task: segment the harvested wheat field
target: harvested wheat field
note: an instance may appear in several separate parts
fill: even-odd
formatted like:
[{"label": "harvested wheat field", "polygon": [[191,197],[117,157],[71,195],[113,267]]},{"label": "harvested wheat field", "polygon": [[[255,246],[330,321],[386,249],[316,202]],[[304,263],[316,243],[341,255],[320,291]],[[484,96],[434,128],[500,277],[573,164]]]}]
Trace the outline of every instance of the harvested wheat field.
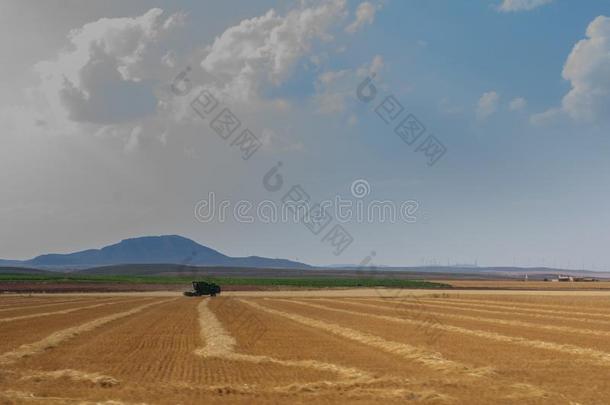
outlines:
[{"label": "harvested wheat field", "polygon": [[434,280],[439,282],[448,284],[454,287],[460,288],[481,289],[496,289],[535,290],[610,290],[610,281],[584,282],[547,282],[543,281],[501,280],[471,280],[464,279],[460,280]]},{"label": "harvested wheat field", "polygon": [[610,293],[577,291],[558,294],[554,292],[440,292],[396,290],[330,290],[325,291],[232,293],[212,298],[188,298],[173,294],[70,295],[52,296],[0,296],[0,404],[42,403],[63,404],[83,403],[133,404],[264,403],[417,403],[460,403],[603,404],[610,398]]}]

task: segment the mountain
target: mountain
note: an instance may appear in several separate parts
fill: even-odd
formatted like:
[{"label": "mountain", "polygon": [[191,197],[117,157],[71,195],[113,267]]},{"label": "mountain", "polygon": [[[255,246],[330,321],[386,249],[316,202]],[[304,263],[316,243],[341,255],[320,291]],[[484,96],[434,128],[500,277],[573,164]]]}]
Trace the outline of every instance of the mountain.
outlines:
[{"label": "mountain", "polygon": [[123,264],[172,264],[200,266],[227,266],[265,268],[310,268],[306,264],[283,259],[274,259],[256,256],[244,257],[231,257],[184,237],[176,235],[166,235],[162,236],[147,236],[122,240],[121,242],[98,249],[90,249],[68,254],[45,254],[26,261],[0,261],[6,265],[25,267],[44,268],[83,268]]}]

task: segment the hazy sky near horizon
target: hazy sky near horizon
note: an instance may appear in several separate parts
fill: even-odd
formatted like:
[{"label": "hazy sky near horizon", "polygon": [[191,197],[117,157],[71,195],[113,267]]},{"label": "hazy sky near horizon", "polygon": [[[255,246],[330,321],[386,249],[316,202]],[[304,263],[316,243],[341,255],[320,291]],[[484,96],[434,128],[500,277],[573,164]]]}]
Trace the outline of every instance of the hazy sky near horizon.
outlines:
[{"label": "hazy sky near horizon", "polygon": [[[606,1],[532,0],[422,1],[411,0],[327,1],[153,1],[1,0],[0,13],[0,258],[22,259],[49,252],[67,252],[106,245],[125,238],[144,235],[179,234],[233,256],[256,255],[296,259],[313,264],[359,263],[374,250],[376,264],[403,265],[460,263],[610,269],[610,65],[610,4]],[[316,236],[301,224],[196,220],[195,207],[213,191],[218,201],[279,202],[292,185],[300,185],[316,201],[336,198],[355,199],[351,192],[355,180],[365,180],[370,189],[359,201],[417,201],[416,221],[390,223],[349,221],[342,224],[354,240],[338,257],[323,239],[330,226]],[[224,140],[188,104],[205,88],[242,121],[235,136],[248,127],[262,144],[251,158],[244,160],[234,137]],[[410,146],[394,133],[397,122],[411,113],[425,126],[425,134]],[[447,151],[432,167],[416,145],[432,133]],[[397,120],[386,124],[374,109],[390,94],[405,108]],[[359,83],[373,74],[377,97],[367,104],[356,97]],[[262,178],[279,162],[284,185],[279,192],[264,187]],[[175,78],[188,66],[188,86]]]}]

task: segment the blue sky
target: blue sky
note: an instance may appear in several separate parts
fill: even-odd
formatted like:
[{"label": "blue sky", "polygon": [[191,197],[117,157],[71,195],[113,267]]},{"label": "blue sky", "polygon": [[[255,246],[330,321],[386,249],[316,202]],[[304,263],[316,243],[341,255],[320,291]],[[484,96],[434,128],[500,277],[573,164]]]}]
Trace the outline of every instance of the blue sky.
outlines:
[{"label": "blue sky", "polygon": [[[374,250],[376,264],[401,265],[477,262],[483,265],[557,266],[606,270],[610,267],[607,245],[610,150],[608,132],[610,59],[610,9],[606,1],[520,0],[495,1],[334,1],[170,2],[166,1],[93,4],[71,3],[60,13],[59,3],[6,2],[2,15],[4,56],[0,116],[5,128],[0,183],[3,189],[0,240],[0,258],[24,258],[48,251],[69,251],[103,245],[123,238],[147,234],[182,234],[229,254],[295,258],[315,264],[358,263]],[[200,223],[192,214],[196,203],[213,191],[220,199],[260,201],[282,197],[260,187],[263,175],[280,160],[287,184],[300,184],[317,200],[350,195],[350,186],[355,179],[365,179],[371,187],[367,200],[418,201],[416,223],[346,223],[354,242],[339,256],[300,224],[246,224],[233,221]],[[358,84],[373,71],[380,96],[392,95],[447,147],[447,153],[432,168],[423,155],[401,141],[373,110],[355,97]],[[189,109],[188,103],[202,87],[212,89],[265,144],[246,162]],[[194,93],[180,98],[168,92],[169,83],[188,65]],[[16,35],[23,39],[20,48],[7,39]],[[111,113],[120,100],[121,114]]]}]

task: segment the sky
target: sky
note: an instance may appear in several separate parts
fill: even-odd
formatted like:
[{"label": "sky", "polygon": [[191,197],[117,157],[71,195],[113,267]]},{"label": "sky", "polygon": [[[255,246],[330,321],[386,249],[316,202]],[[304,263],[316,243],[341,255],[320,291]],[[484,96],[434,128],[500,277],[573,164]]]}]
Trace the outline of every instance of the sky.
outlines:
[{"label": "sky", "polygon": [[[609,270],[610,126],[610,6],[607,1],[531,0],[425,1],[421,0],[203,1],[110,1],[106,2],[2,0],[0,10],[0,258],[24,259],[48,252],[68,252],[107,245],[132,236],[180,234],[232,256],[256,255],[294,259],[313,264],[362,263],[401,266],[470,263],[481,265],[549,266],[576,269]],[[281,207],[300,190],[310,196],[310,203],[348,201],[353,209],[347,216],[333,208],[313,226],[305,221],[270,221],[265,209]],[[366,212],[380,202],[408,212],[393,221],[382,221],[379,215],[363,221],[355,212],[360,205]],[[404,122],[416,124],[406,136],[397,129]],[[220,214],[220,200],[229,207],[225,219]],[[230,118],[235,125],[218,125]]]}]

